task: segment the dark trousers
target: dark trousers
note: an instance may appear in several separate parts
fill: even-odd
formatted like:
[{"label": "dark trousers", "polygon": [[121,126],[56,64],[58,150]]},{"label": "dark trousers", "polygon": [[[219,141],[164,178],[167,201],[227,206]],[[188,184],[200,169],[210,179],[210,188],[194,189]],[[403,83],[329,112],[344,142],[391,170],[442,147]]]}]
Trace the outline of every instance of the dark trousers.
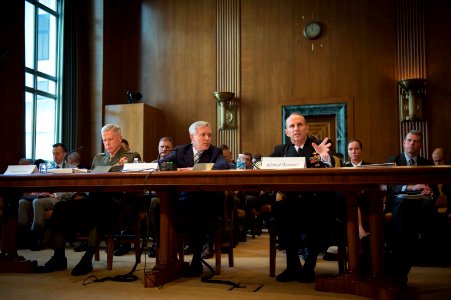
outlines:
[{"label": "dark trousers", "polygon": [[[439,239],[437,235],[439,231],[439,217],[437,209],[435,205],[435,201],[427,199],[407,199],[396,197],[391,199],[389,205],[392,209],[392,221],[391,225],[392,235],[393,272],[397,275],[406,276],[410,270],[415,254],[426,255],[434,255],[432,250],[431,253],[423,252],[427,249],[433,250],[436,247]],[[420,244],[422,243],[423,253],[416,253],[419,249]]]},{"label": "dark trousers", "polygon": [[300,263],[298,254],[298,250],[303,247],[307,248],[308,252],[304,268],[313,271],[316,265],[316,260],[321,248],[327,244],[333,230],[332,224],[334,217],[334,208],[336,204],[336,198],[334,193],[289,193],[284,200],[276,202],[273,206],[273,215],[279,239],[279,247],[286,250],[287,258],[287,268],[297,267]]},{"label": "dark trousers", "polygon": [[178,198],[177,218],[180,231],[186,235],[189,244],[193,250],[193,261],[198,260],[200,261],[200,255],[208,234],[213,232],[213,231],[220,223],[220,214],[224,197],[224,193],[208,192],[192,192],[188,193],[181,193]]},{"label": "dark trousers", "polygon": [[81,227],[87,228],[89,232],[88,245],[92,252],[99,246],[101,239],[108,231],[116,228],[117,226],[125,223],[127,218],[138,218],[139,200],[134,194],[114,193],[91,193],[89,197],[79,200],[60,201],[55,205],[51,219],[51,234],[50,241],[52,249],[59,253],[65,249],[65,244],[69,235],[73,232],[74,228]]},{"label": "dark trousers", "polygon": [[50,239],[50,246],[55,252],[64,253],[65,245],[68,237],[76,227],[81,227],[84,223],[87,228],[91,226],[89,214],[89,205],[87,199],[83,199],[79,200],[75,200],[61,201],[57,202],[53,209],[52,215],[50,221],[51,234]]}]

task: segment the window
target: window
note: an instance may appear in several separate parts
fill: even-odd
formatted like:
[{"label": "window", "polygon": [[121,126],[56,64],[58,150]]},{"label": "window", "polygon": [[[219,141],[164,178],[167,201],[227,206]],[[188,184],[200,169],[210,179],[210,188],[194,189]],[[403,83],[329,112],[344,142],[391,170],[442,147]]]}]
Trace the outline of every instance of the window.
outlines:
[{"label": "window", "polygon": [[60,46],[61,32],[60,28],[62,23],[60,12],[63,0],[25,0],[25,113],[26,157],[35,159],[40,158],[48,160],[52,159],[51,145],[61,140],[61,123],[60,118],[62,105],[60,94],[61,89],[60,70],[61,63]]}]

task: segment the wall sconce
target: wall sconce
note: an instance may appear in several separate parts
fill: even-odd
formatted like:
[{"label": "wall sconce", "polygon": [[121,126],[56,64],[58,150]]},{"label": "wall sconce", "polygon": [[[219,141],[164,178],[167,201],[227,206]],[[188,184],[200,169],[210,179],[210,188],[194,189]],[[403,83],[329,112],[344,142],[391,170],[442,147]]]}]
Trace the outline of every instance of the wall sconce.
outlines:
[{"label": "wall sconce", "polygon": [[226,129],[232,129],[236,128],[237,110],[237,104],[233,102],[235,93],[231,92],[219,92],[218,91],[211,93],[217,102],[218,126],[219,130]]},{"label": "wall sconce", "polygon": [[402,121],[407,120],[422,120],[423,117],[422,112],[423,105],[423,101],[425,97],[426,79],[418,78],[413,79],[403,79],[398,82],[402,89],[401,95],[400,110],[400,116]]}]

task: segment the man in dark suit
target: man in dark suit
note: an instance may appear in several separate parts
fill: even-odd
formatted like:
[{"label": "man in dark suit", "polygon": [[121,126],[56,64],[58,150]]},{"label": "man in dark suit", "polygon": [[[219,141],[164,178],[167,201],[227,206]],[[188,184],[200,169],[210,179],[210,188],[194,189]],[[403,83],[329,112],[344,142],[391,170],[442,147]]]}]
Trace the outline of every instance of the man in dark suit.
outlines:
[{"label": "man in dark suit", "polygon": [[[332,204],[335,198],[331,193],[294,192],[286,194],[284,199],[275,203],[272,208],[274,218],[279,237],[279,247],[286,250],[287,269],[277,276],[276,280],[285,282],[298,280],[302,282],[313,282],[315,277],[314,270],[320,249],[327,239],[333,213]],[[331,145],[327,138],[320,144],[316,144],[314,139],[308,136],[309,128],[304,116],[299,113],[293,113],[286,120],[285,134],[291,139],[289,143],[275,146],[272,157],[306,157],[306,168],[318,168],[333,167],[336,163],[329,153]],[[298,251],[301,246],[300,240],[302,234],[305,234],[308,253],[303,268],[299,258]]]},{"label": "man in dark suit", "polygon": [[[202,275],[202,262],[201,255],[204,242],[209,231],[209,225],[218,221],[221,205],[223,198],[223,193],[201,192],[181,192],[178,196],[178,217],[183,227],[189,243],[193,250],[193,257],[189,268],[186,272],[186,276],[192,277]],[[211,126],[208,122],[202,121],[198,121],[189,126],[189,133],[192,144],[177,146],[172,153],[160,160],[160,162],[173,162],[179,170],[190,169],[197,163],[214,163],[213,170],[225,169],[229,169],[229,164],[223,155],[220,148],[211,145],[211,139],[212,133]]]},{"label": "man in dark suit", "polygon": [[[435,203],[439,194],[438,189],[436,185],[422,184],[404,184],[400,185],[390,185],[387,187],[386,212],[392,212],[393,250],[393,272],[395,276],[400,278],[404,283],[407,283],[407,276],[411,268],[414,250],[418,241],[418,236],[422,235],[422,242],[429,243],[435,240],[436,225],[438,218],[438,213]],[[412,130],[408,132],[403,140],[403,153],[389,158],[386,162],[394,163],[398,166],[417,166],[434,165],[431,161],[419,155],[422,144],[422,133],[416,130]],[[421,255],[427,255],[425,252]]]}]

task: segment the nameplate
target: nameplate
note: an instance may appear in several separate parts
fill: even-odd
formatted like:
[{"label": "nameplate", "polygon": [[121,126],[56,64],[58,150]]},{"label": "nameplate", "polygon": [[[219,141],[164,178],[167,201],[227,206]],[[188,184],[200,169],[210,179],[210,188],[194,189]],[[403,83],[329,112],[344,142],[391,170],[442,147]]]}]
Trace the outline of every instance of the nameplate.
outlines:
[{"label": "nameplate", "polygon": [[158,163],[125,163],[123,167],[122,172],[145,172],[154,171],[158,169]]},{"label": "nameplate", "polygon": [[4,174],[5,175],[22,175],[36,173],[38,172],[37,166],[35,165],[9,165],[7,169]]},{"label": "nameplate", "polygon": [[261,169],[292,169],[305,168],[306,166],[305,161],[305,157],[262,157],[261,162]]}]

